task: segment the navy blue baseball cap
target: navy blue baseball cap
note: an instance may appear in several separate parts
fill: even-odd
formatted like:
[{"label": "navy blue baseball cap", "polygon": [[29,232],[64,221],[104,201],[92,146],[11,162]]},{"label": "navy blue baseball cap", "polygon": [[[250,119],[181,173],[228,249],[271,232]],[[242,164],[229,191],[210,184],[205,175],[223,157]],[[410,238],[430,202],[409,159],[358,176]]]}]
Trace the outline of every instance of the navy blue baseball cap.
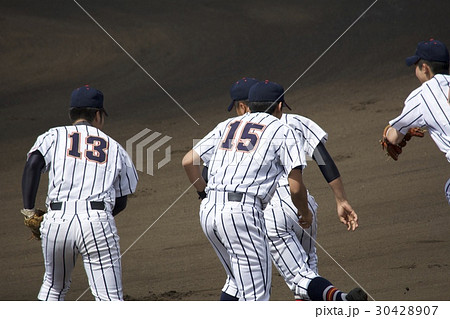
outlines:
[{"label": "navy blue baseball cap", "polygon": [[410,66],[416,63],[421,59],[429,61],[449,62],[449,53],[447,48],[444,43],[433,39],[432,39],[418,43],[415,55],[410,57],[406,58],[406,65]]},{"label": "navy blue baseball cap", "polygon": [[244,77],[233,84],[230,89],[230,96],[232,100],[229,106],[228,107],[228,112],[229,110],[230,112],[233,107],[235,101],[243,101],[248,99],[248,97],[249,89],[259,81],[254,78],[250,78]]},{"label": "navy blue baseball cap", "polygon": [[280,84],[266,80],[265,81],[261,81],[253,85],[250,89],[248,94],[248,98],[249,102],[273,102],[275,103],[282,102],[290,111],[291,109],[287,104],[284,99],[284,88]]},{"label": "navy blue baseball cap", "polygon": [[103,107],[103,101],[104,97],[102,92],[88,85],[83,86],[78,88],[72,91],[70,105],[71,107],[80,108],[95,108],[100,109],[106,112]]}]

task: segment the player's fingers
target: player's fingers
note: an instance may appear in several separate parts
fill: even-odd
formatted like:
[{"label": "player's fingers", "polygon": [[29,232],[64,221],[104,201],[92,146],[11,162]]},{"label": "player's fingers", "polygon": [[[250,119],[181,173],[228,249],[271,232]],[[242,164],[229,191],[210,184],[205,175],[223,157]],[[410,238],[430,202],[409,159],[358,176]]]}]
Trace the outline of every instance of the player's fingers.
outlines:
[{"label": "player's fingers", "polygon": [[349,220],[347,219],[349,218],[342,217],[338,218],[340,219],[340,222],[347,226],[347,230],[349,230],[351,228],[351,224]]},{"label": "player's fingers", "polygon": [[350,222],[349,222],[351,227],[350,228],[349,230],[353,231],[357,229],[355,228],[358,228],[359,225],[358,224],[357,218],[350,218]]},{"label": "player's fingers", "polygon": [[354,222],[354,227],[353,231],[354,230],[359,227],[358,218],[357,214],[353,211],[352,210],[351,217],[352,215],[352,219]]},{"label": "player's fingers", "polygon": [[357,224],[358,220],[358,215],[353,211],[352,210],[351,215],[352,218]]},{"label": "player's fingers", "polygon": [[353,231],[355,228],[355,224],[353,220],[351,220],[348,222],[348,226],[347,230],[349,231]]},{"label": "player's fingers", "polygon": [[353,225],[352,221],[349,221],[347,224],[347,229],[348,231],[353,230],[353,226],[352,223]]},{"label": "player's fingers", "polygon": [[347,218],[343,218],[342,217],[341,222],[347,226],[347,230],[350,231],[354,231],[358,226],[358,224],[356,220],[351,217],[353,216],[347,216]]}]

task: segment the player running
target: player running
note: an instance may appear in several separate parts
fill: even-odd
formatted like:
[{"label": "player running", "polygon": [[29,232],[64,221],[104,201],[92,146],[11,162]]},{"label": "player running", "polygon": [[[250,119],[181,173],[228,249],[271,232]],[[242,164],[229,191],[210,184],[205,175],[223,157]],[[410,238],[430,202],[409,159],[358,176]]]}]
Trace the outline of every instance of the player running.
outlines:
[{"label": "player running", "polygon": [[[267,81],[254,84],[249,91],[250,108],[252,112],[222,122],[195,146],[183,159],[183,165],[189,178],[201,196],[208,196],[201,202],[200,215],[202,227],[224,267],[229,280],[238,287],[235,296],[223,293],[220,300],[268,300],[270,296],[271,268],[263,211],[275,192],[278,180],[285,173],[287,177],[292,201],[297,209],[295,218],[303,228],[309,228],[312,221],[312,214],[307,206],[307,192],[302,180],[301,171],[306,165],[301,143],[293,130],[279,121],[284,103],[284,90],[280,85]],[[304,267],[302,271],[303,280],[308,281],[307,293],[310,300],[346,300],[346,294],[336,288],[327,280],[319,276],[306,266],[306,260],[300,262]],[[209,167],[207,187],[200,171],[200,158]]]},{"label": "player running", "polygon": [[114,217],[127,206],[127,195],[134,192],[138,181],[138,177],[130,158],[120,144],[101,131],[107,114],[103,107],[103,93],[86,85],[73,91],[71,97],[70,117],[74,125],[56,127],[39,136],[29,152],[23,175],[22,186],[24,208],[21,212],[25,214],[34,212],[36,197],[42,171],[49,171],[49,180],[46,204],[48,211],[45,215],[41,227],[42,248],[45,262],[45,276],[37,298],[41,300],[63,300],[71,284],[71,275],[77,256],[81,253],[92,294],[96,300],[123,300],[121,260],[119,241]]},{"label": "player running", "polygon": [[[418,43],[415,55],[407,58],[405,63],[409,66],[414,65],[416,78],[423,84],[421,86],[410,93],[406,100],[401,114],[397,117],[389,122],[390,128],[387,129],[385,138],[391,143],[395,145],[401,143],[405,136],[411,128],[419,127],[428,129],[432,138],[440,150],[445,153],[447,159],[450,163],[450,86],[449,63],[449,53],[445,44],[437,40],[432,39]],[[450,205],[450,178],[446,184],[444,189],[447,199]]]},{"label": "player running", "polygon": [[[318,275],[318,261],[315,242],[317,235],[317,212],[318,206],[313,196],[308,193],[308,205],[313,215],[313,221],[311,227],[307,229],[301,228],[295,220],[296,210],[290,199],[289,189],[286,176],[282,176],[278,184],[275,194],[266,208],[264,213],[272,260],[289,287],[294,293],[296,300],[307,300],[308,296],[304,285],[299,285],[301,278],[301,260],[305,259],[309,268]],[[348,202],[340,174],[332,158],[325,147],[328,135],[313,121],[303,116],[283,113],[280,120],[294,129],[302,143],[304,152],[315,161],[334,194],[337,206],[337,211],[340,221],[346,225],[348,230],[355,230],[358,226],[358,217]],[[231,85],[230,94],[232,101],[228,108],[229,112],[234,106],[238,116],[250,111],[248,104],[248,94],[250,87],[258,80],[250,78],[244,78]],[[225,293],[233,295],[236,290],[231,284],[223,288]],[[306,254],[305,258],[297,257]],[[303,249],[299,249],[299,242]]]}]

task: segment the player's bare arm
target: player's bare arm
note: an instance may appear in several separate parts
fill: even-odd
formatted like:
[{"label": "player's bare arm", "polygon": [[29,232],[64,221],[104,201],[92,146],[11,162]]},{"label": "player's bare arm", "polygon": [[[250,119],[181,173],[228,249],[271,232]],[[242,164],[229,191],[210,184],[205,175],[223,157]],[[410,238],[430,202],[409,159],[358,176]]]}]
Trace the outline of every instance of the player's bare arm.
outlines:
[{"label": "player's bare arm", "polygon": [[349,203],[347,199],[341,177],[340,177],[328,183],[334,193],[337,207],[337,211],[340,222],[347,226],[347,230],[354,231],[358,226],[358,216]]},{"label": "player's bare arm", "polygon": [[386,137],[390,143],[395,144],[399,144],[403,139],[405,135],[399,132],[399,131],[392,127],[390,127],[386,132]]},{"label": "player's bare arm", "polygon": [[205,180],[203,179],[201,169],[201,164],[200,166],[201,160],[199,154],[193,150],[191,150],[183,157],[182,164],[191,183],[192,183],[198,192],[202,192],[205,190],[206,184]]},{"label": "player's bare arm", "polygon": [[334,194],[337,206],[337,211],[339,219],[343,224],[347,226],[347,229],[354,231],[358,227],[357,216],[348,201],[339,171],[331,156],[326,149],[323,143],[320,142],[314,150],[313,158],[316,162],[322,174],[332,190]]},{"label": "player's bare arm", "polygon": [[294,168],[288,176],[288,180],[291,193],[291,197],[294,204],[298,210],[299,214],[299,225],[303,228],[309,228],[311,225],[313,216],[308,208],[307,193],[306,188],[303,182],[302,176],[302,172],[300,168]]}]

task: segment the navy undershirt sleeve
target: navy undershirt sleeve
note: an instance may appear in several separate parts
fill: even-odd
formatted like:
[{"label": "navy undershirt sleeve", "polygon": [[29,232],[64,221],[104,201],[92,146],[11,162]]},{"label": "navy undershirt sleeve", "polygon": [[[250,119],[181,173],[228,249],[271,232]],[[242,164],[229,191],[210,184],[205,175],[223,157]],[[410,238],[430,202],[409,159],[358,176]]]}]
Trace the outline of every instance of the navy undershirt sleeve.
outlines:
[{"label": "navy undershirt sleeve", "polygon": [[202,170],[202,176],[206,183],[208,183],[208,167],[206,166],[204,166]]},{"label": "navy undershirt sleeve", "polygon": [[115,205],[113,210],[112,215],[115,216],[120,212],[126,208],[127,202],[127,196],[125,195],[126,196],[118,197],[115,200]]},{"label": "navy undershirt sleeve", "polygon": [[327,182],[329,183],[336,179],[340,177],[340,174],[332,158],[326,149],[323,143],[321,141],[314,150],[313,157]]},{"label": "navy undershirt sleeve", "polygon": [[45,166],[45,159],[39,151],[35,151],[31,153],[25,165],[22,180],[22,192],[24,208],[31,209],[35,207],[35,202],[40,180],[41,173]]}]

